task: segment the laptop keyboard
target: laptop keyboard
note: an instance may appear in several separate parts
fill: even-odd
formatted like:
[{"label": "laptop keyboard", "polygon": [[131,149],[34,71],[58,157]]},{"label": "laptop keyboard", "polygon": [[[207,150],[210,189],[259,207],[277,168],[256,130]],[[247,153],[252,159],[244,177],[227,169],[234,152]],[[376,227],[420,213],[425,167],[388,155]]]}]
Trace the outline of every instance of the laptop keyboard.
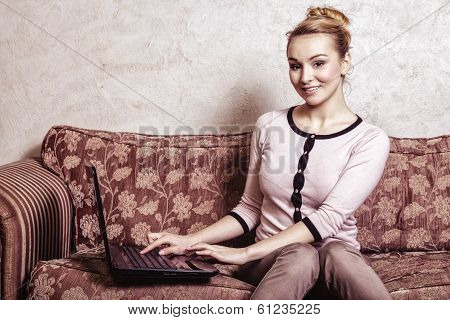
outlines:
[{"label": "laptop keyboard", "polygon": [[177,269],[177,267],[167,258],[163,256],[159,255],[158,250],[154,249],[147,253],[143,255],[139,254],[140,250],[137,247],[123,246],[121,247],[135,268],[141,268],[164,269]]}]

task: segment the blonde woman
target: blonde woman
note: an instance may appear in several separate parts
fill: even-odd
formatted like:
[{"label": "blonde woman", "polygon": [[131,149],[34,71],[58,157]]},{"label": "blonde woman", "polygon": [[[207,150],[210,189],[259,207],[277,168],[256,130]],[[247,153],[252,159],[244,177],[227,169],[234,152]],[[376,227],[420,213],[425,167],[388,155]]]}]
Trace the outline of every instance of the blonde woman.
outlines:
[{"label": "blonde woman", "polygon": [[[301,299],[305,298],[366,299],[392,299],[389,293],[360,250],[360,244],[356,241],[357,229],[354,213],[374,189],[380,180],[388,157],[390,145],[388,136],[379,128],[363,120],[348,107],[343,94],[344,79],[351,66],[350,47],[351,37],[347,27],[350,21],[342,12],[330,7],[310,7],[304,20],[288,33],[287,58],[291,83],[305,104],[266,113],[258,118],[252,138],[249,169],[244,193],[238,205],[227,215],[209,227],[190,235],[177,235],[166,233],[148,233],[149,245],[142,253],[164,244],[169,244],[160,254],[182,254],[192,250],[200,255],[212,257],[221,262],[240,265],[238,277],[256,286],[251,299]],[[230,248],[214,244],[249,232],[256,227],[255,243],[245,248]]]}]

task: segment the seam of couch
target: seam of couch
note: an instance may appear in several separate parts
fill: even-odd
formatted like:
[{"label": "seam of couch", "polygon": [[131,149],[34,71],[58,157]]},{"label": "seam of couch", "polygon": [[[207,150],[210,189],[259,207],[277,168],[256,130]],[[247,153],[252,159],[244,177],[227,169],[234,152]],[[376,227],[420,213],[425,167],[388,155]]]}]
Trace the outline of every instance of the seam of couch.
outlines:
[{"label": "seam of couch", "polygon": [[[143,134],[126,132],[113,132],[109,131],[95,130],[97,132],[102,132],[110,134],[120,134],[141,135],[144,137],[153,137],[157,138],[172,137],[200,137],[229,137],[242,135],[244,138],[246,134],[247,135],[251,135],[252,132],[246,132],[233,134],[213,135],[201,134],[203,135],[161,135],[155,136]],[[57,129],[76,132],[85,135],[89,137],[99,137],[95,134],[88,133],[80,129],[67,126],[54,126],[53,129],[57,130]],[[181,146],[176,144],[174,145],[169,145],[166,147],[187,148],[213,148],[224,147],[222,144],[217,144],[205,146]],[[150,147],[148,146],[135,144],[128,142],[124,142],[115,140],[109,138],[101,137],[101,139],[108,141],[122,144],[137,147]],[[225,147],[240,147],[250,146],[250,140],[249,142],[240,144],[226,145]],[[43,146],[47,140],[47,134],[44,140]],[[91,129],[84,129],[89,131]],[[249,138],[246,139],[249,140]]]},{"label": "seam of couch", "polygon": [[393,154],[411,154],[415,155],[420,156],[431,154],[438,154],[449,153],[450,151],[428,152],[423,153],[407,152],[399,152],[391,151],[388,153]]},{"label": "seam of couch", "polygon": [[[191,137],[201,137],[199,136],[208,137],[229,137],[249,134],[253,132],[252,131],[237,133],[220,134],[214,135],[215,134],[207,135],[209,134],[195,135],[160,135],[156,136],[138,133],[126,132],[116,132],[101,130],[95,130],[95,132],[99,132],[111,134],[120,134],[139,135],[145,137],[184,137],[182,136]],[[84,131],[82,130],[91,131],[93,130],[89,129],[85,129],[64,125],[57,125],[51,127],[51,129],[60,130],[64,130],[76,132],[83,134],[90,137],[97,137],[97,135],[93,134]],[[440,136],[425,138],[405,138],[389,136],[390,139],[395,140],[417,140],[421,139],[428,140],[432,140],[442,138],[448,138],[450,135],[440,135]],[[425,155],[430,154],[446,153],[450,151],[449,149],[448,151],[438,152],[419,153],[403,151],[390,151],[390,153],[403,154]],[[171,147],[188,148],[212,148],[221,147],[221,145],[203,146],[180,146],[174,145]],[[126,142],[122,142],[118,141],[108,138],[102,137],[101,139],[107,140],[107,141],[119,143],[127,145],[140,147],[139,145]],[[250,146],[250,142],[246,144],[242,144],[227,146],[228,147],[235,147]],[[47,134],[44,139],[43,144],[44,145],[47,139]]]},{"label": "seam of couch", "polygon": [[417,287],[407,288],[395,289],[397,290],[390,291],[390,293],[404,291],[406,291],[418,289],[427,288],[444,287],[450,287],[450,283],[446,283],[448,284],[441,284],[426,286]]}]

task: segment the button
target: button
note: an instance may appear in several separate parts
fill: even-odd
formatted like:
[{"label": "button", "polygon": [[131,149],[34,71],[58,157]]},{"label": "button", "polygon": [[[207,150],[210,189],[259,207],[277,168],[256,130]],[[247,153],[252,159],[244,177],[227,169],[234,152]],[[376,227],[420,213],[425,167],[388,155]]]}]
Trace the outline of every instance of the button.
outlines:
[{"label": "button", "polygon": [[307,154],[308,152],[309,151],[305,151],[304,154]]},{"label": "button", "polygon": [[315,138],[315,134],[313,134],[312,133],[311,138]]},{"label": "button", "polygon": [[301,173],[301,169],[297,171],[299,172],[297,173]]},{"label": "button", "polygon": [[294,192],[297,193],[300,191],[297,189],[296,188]]},{"label": "button", "polygon": [[295,208],[295,211],[298,212],[299,210],[299,208]]}]

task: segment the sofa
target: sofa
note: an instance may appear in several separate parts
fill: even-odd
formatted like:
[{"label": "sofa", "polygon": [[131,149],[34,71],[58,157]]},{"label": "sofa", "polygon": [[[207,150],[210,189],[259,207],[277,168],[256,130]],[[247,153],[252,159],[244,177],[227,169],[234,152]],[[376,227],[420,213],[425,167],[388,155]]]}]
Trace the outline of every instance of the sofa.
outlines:
[{"label": "sofa", "polygon": [[[93,183],[86,170],[88,165],[95,165],[99,176],[109,239],[113,244],[147,245],[147,231],[186,234],[195,232],[213,223],[229,212],[239,201],[245,186],[252,132],[217,135],[151,135],[93,130],[64,126],[53,126],[47,133],[42,143],[41,156],[11,163],[0,167],[0,219],[1,299],[248,299],[255,287],[235,277],[238,266],[214,263],[220,273],[205,282],[180,283],[153,281],[129,282],[119,281],[109,275],[99,228]],[[390,137],[391,149],[384,173],[378,185],[356,213],[361,250],[382,280],[394,299],[450,299],[450,165],[450,134],[440,137],[415,139]],[[220,244],[241,247],[251,244],[255,235],[254,231]]]}]

